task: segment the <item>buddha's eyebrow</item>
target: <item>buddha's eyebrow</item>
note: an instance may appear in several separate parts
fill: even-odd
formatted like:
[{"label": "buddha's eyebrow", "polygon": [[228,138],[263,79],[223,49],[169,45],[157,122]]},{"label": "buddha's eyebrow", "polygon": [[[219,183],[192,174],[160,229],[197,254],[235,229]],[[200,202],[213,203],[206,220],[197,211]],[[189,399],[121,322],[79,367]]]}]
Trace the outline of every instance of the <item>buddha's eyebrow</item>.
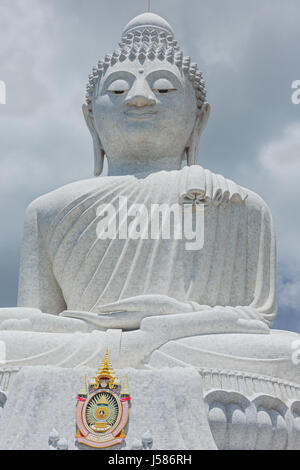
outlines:
[{"label": "buddha's eyebrow", "polygon": [[134,79],[136,78],[135,75],[128,71],[124,70],[125,71],[119,70],[121,71],[116,71],[107,76],[102,86],[102,90],[105,90],[109,84],[110,85],[114,80],[120,79],[124,79],[128,78],[130,79]]}]

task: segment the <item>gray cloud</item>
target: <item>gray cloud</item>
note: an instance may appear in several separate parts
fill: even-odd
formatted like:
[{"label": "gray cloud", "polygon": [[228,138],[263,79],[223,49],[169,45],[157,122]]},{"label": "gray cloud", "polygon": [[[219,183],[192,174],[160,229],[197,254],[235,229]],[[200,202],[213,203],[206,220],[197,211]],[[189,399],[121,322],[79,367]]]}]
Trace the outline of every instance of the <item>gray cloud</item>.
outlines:
[{"label": "gray cloud", "polygon": [[[278,293],[280,313],[276,322],[277,327],[300,331],[299,305],[300,301],[300,246],[298,242],[300,223],[298,212],[300,165],[300,107],[291,103],[291,82],[300,78],[298,45],[300,37],[300,11],[299,0],[250,0],[211,0],[207,2],[176,0],[152,0],[153,10],[167,19],[174,28],[176,35],[186,54],[199,64],[205,75],[212,112],[208,127],[202,138],[199,161],[206,167],[230,177],[261,194],[272,210],[278,235]],[[87,75],[100,58],[115,48],[126,23],[146,8],[146,0],[113,0],[109,2],[96,0],[53,0],[47,3],[36,0],[2,0],[0,23],[0,79],[7,83],[7,106],[0,105],[0,204],[1,226],[0,251],[0,305],[5,306],[16,305],[18,259],[25,208],[32,199],[61,185],[92,175],[93,167],[92,145],[82,117],[81,111]]]}]

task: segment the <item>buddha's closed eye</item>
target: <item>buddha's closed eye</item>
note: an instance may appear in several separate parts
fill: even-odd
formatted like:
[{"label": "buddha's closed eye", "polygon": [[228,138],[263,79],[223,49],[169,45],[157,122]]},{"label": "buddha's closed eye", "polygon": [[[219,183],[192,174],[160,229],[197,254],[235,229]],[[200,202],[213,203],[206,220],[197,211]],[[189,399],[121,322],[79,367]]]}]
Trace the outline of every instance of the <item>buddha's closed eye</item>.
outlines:
[{"label": "buddha's closed eye", "polygon": [[107,90],[107,92],[112,94],[119,95],[123,95],[128,91],[130,87],[126,80],[118,79],[120,80],[115,80],[115,81],[111,83]]},{"label": "buddha's closed eye", "polygon": [[176,91],[176,89],[172,83],[167,79],[166,78],[156,79],[152,86],[153,91],[160,94],[167,94]]}]

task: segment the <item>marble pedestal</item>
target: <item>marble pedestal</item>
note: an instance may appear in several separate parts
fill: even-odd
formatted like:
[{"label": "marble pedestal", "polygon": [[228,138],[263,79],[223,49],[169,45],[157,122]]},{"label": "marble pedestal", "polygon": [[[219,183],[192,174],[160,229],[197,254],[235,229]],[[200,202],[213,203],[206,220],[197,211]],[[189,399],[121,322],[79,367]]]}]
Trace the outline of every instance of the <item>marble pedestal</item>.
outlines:
[{"label": "marble pedestal", "polygon": [[[116,372],[122,382],[127,372],[131,396],[131,405],[129,421],[126,432],[127,436],[123,449],[129,449],[135,439],[139,439],[149,429],[153,437],[153,449],[165,450],[204,449],[217,449],[210,430],[203,397],[201,376],[194,368],[174,368],[158,370],[143,370],[127,369]],[[53,427],[68,441],[69,449],[75,449],[75,413],[76,396],[79,391],[84,375],[93,376],[96,371],[91,369],[69,369],[36,366],[38,367],[25,367],[12,377],[9,388],[8,399],[0,417],[0,449],[40,450],[48,448],[48,438]]]}]

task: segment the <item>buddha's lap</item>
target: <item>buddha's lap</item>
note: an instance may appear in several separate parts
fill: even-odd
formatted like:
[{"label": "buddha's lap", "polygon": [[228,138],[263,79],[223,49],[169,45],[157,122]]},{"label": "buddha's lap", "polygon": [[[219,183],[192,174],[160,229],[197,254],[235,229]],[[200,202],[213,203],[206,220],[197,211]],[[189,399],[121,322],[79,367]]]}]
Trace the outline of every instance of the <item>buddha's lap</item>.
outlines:
[{"label": "buddha's lap", "polygon": [[[199,336],[187,337],[167,342],[152,353],[149,362],[153,367],[176,366],[188,365],[200,368],[207,368],[223,370],[240,370],[250,373],[277,377],[295,382],[300,382],[300,369],[293,359],[300,345],[299,335],[290,332],[274,330],[270,335],[250,334],[215,334]],[[107,333],[96,331],[89,333],[48,333],[16,331],[0,331],[0,341],[5,342],[7,365],[60,365],[64,367],[75,367],[79,365],[97,366],[99,358],[107,346],[116,353],[116,344],[118,340],[114,334],[109,334],[112,330]],[[116,358],[116,367],[123,367]]]}]

